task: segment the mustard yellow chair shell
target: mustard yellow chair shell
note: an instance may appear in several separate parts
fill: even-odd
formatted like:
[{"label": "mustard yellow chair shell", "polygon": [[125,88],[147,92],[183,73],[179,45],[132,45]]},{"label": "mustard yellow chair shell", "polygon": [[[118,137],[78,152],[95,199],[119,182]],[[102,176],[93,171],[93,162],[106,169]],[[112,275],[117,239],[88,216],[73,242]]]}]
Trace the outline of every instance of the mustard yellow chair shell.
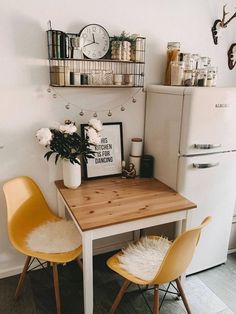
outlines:
[{"label": "mustard yellow chair shell", "polygon": [[[125,280],[110,309],[109,314],[113,314],[116,310],[122,298],[130,283],[134,283],[140,285],[154,285],[154,291],[153,314],[159,314],[159,285],[174,281],[175,281],[180,295],[185,306],[187,313],[191,314],[191,312],[184,292],[180,280],[180,276],[185,272],[191,261],[197,244],[199,240],[202,228],[210,222],[211,218],[210,216],[204,219],[200,226],[189,230],[177,237],[168,250],[154,278],[148,282],[132,275],[121,267],[119,261],[118,256],[123,254],[121,251],[116,254],[107,260],[107,266],[123,277]],[[153,239],[157,239],[160,237],[154,236],[148,236]]]},{"label": "mustard yellow chair shell", "polygon": [[61,313],[60,297],[57,264],[69,262],[77,258],[81,253],[81,246],[72,251],[61,253],[45,253],[33,251],[28,248],[26,244],[26,237],[33,229],[49,221],[58,221],[62,219],[51,211],[42,193],[37,185],[31,178],[24,176],[12,179],[4,184],[3,189],[6,199],[8,218],[8,228],[9,238],[13,246],[19,251],[27,256],[25,264],[19,280],[15,295],[17,299],[19,295],[24,282],[25,277],[30,265],[31,260],[35,258],[46,261],[51,263],[53,268],[53,278],[56,302],[57,314]]}]

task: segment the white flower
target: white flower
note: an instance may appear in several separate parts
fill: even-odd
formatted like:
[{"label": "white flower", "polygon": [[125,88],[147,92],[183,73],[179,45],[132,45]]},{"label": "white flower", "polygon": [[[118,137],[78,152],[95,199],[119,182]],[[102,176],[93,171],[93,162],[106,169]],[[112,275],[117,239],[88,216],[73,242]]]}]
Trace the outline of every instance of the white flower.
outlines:
[{"label": "white flower", "polygon": [[95,129],[98,133],[99,132],[102,130],[102,125],[101,121],[95,118],[91,118],[88,123],[88,125]]},{"label": "white flower", "polygon": [[101,140],[101,136],[100,133],[97,132],[94,128],[90,127],[87,130],[87,134],[89,138],[89,143],[96,145],[100,144]]},{"label": "white flower", "polygon": [[42,128],[36,132],[36,136],[39,141],[40,144],[45,146],[49,145],[52,138],[52,134],[49,128]]},{"label": "white flower", "polygon": [[69,124],[61,125],[60,124],[59,130],[63,133],[72,134],[76,132],[77,130],[76,126],[72,123]]}]

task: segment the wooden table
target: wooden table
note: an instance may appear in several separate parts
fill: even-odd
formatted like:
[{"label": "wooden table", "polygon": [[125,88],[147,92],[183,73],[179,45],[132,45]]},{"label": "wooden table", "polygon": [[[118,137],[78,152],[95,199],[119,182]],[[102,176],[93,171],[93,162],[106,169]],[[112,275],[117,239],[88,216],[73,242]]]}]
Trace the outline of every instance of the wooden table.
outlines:
[{"label": "wooden table", "polygon": [[183,222],[179,232],[187,230],[189,210],[197,206],[159,181],[153,178],[146,178],[124,179],[117,177],[109,177],[100,179],[84,181],[78,189],[74,190],[64,187],[63,181],[55,181],[58,193],[58,205],[59,215],[64,216],[66,208],[74,221],[81,234],[83,247],[82,252],[83,256],[84,314],[93,314],[93,240],[132,231],[137,231],[143,228],[154,226],[176,221]]}]

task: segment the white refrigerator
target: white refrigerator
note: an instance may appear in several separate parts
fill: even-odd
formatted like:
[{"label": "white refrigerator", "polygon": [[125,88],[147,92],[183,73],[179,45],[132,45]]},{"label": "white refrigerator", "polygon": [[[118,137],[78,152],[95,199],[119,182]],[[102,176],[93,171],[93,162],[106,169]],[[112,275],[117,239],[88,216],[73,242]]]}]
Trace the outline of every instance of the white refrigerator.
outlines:
[{"label": "white refrigerator", "polygon": [[214,219],[203,231],[193,259],[186,274],[191,274],[224,263],[227,258],[227,252],[236,195],[236,88],[179,87],[151,85],[147,90],[146,116],[145,127],[145,154],[154,155],[154,176],[190,200],[197,204],[197,208],[191,212],[189,229],[201,223],[204,217],[211,215]]}]

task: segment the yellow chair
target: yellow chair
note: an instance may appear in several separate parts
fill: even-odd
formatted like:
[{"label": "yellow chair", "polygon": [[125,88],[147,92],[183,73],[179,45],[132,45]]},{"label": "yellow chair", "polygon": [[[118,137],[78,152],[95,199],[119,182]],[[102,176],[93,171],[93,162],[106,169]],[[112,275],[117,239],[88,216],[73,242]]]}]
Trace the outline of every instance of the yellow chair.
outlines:
[{"label": "yellow chair", "polygon": [[15,297],[18,298],[25,279],[26,273],[29,268],[31,263],[34,258],[46,261],[51,263],[53,268],[53,276],[56,304],[57,314],[61,314],[60,296],[57,264],[71,261],[77,258],[81,253],[81,246],[72,251],[70,251],[63,253],[43,253],[30,250],[26,244],[26,237],[33,229],[49,221],[58,221],[62,219],[52,212],[49,207],[39,188],[31,178],[23,176],[12,179],[4,184],[3,188],[6,200],[8,216],[8,231],[10,240],[13,246],[19,251],[27,256],[25,264],[19,280],[17,288],[15,293]]},{"label": "yellow chair", "polygon": [[[211,218],[210,216],[204,219],[200,226],[189,230],[185,232],[175,239],[168,250],[154,278],[150,281],[143,280],[134,276],[122,268],[119,262],[118,256],[123,254],[119,252],[107,260],[107,265],[114,271],[120,275],[125,278],[125,280],[119,292],[116,297],[114,302],[110,309],[109,314],[113,314],[116,310],[125,292],[130,284],[133,283],[140,285],[154,285],[154,293],[153,314],[159,314],[159,285],[174,281],[176,282],[178,290],[186,309],[188,314],[191,314],[191,312],[180,281],[180,277],[186,270],[191,261],[197,244],[199,240],[202,228],[206,226],[210,222]],[[157,239],[160,237],[154,236],[148,236],[153,239]]]}]

